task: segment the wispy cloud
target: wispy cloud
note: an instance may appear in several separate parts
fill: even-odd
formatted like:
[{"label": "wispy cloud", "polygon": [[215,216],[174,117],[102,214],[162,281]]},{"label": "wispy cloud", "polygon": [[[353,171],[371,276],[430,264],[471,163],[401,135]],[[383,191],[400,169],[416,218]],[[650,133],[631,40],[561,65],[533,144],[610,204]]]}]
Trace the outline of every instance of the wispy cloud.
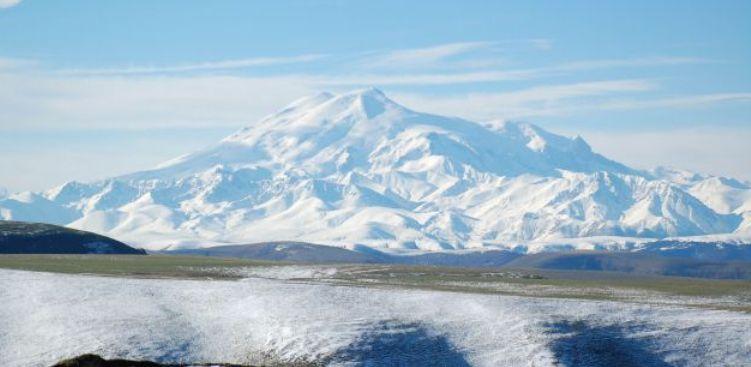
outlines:
[{"label": "wispy cloud", "polygon": [[709,63],[715,61],[709,59],[693,57],[658,56],[652,57],[631,58],[617,59],[610,59],[592,60],[578,61],[566,63],[550,67],[551,70],[572,71],[619,68],[636,67],[663,66],[669,65],[692,64]]},{"label": "wispy cloud", "polygon": [[[499,56],[473,56],[467,55],[477,51],[487,52],[498,51],[501,45],[516,43],[522,43],[537,49],[548,49],[552,41],[545,39],[527,39],[525,40],[489,42],[482,41],[449,43],[426,47],[385,51],[372,51],[357,55],[335,57],[321,54],[309,54],[280,57],[259,57],[240,59],[200,62],[171,65],[134,65],[117,67],[69,69],[57,70],[56,73],[66,75],[120,75],[143,74],[164,74],[209,71],[228,71],[255,67],[306,63],[330,57],[333,64],[349,59],[344,69],[359,70],[358,74],[365,70],[376,70],[392,72],[396,70],[411,70],[439,65],[448,59],[457,58],[447,65],[464,69],[477,70],[462,74],[410,75],[402,77],[398,75],[382,74],[373,75],[373,77],[386,78],[388,84],[408,84],[410,79],[417,83],[434,84],[450,83],[455,80],[459,83],[484,79],[505,80],[508,75],[521,74],[529,74],[532,70],[512,70],[506,71],[488,70],[489,67],[496,67],[503,62]],[[356,84],[354,76],[346,78]],[[351,84],[342,82],[333,84]],[[367,74],[364,79],[370,78]]]},{"label": "wispy cloud", "polygon": [[651,90],[657,87],[653,82],[641,79],[633,79],[631,80],[613,80],[586,82],[558,85],[543,86],[535,87],[513,92],[487,95],[491,101],[510,103],[523,103],[535,101],[550,102],[556,102],[562,99],[585,96],[599,95],[617,92],[631,92]]},{"label": "wispy cloud", "polygon": [[460,42],[440,44],[431,46],[396,50],[366,52],[363,56],[356,61],[357,65],[366,69],[377,69],[386,70],[424,68],[435,68],[439,67],[461,69],[472,69],[486,67],[496,67],[508,62],[503,55],[521,47],[545,51],[551,49],[553,43],[550,39],[538,38],[528,39],[489,41]]},{"label": "wispy cloud", "polygon": [[535,116],[545,116],[559,114],[572,99],[586,97],[591,99],[612,94],[642,92],[652,90],[658,86],[652,81],[640,79],[630,79],[628,80],[609,80],[584,82],[555,85],[546,85],[528,88],[510,92],[494,93],[473,93],[464,95],[444,96],[432,96],[416,94],[402,94],[398,96],[409,105],[418,109],[482,120],[497,119],[508,119]]},{"label": "wispy cloud", "polygon": [[[0,73],[0,129],[12,129],[20,125],[29,128],[84,128],[93,126],[115,128],[239,126],[258,120],[264,115],[284,106],[293,99],[331,86],[338,79],[304,75],[261,77],[219,76],[153,76],[147,75],[123,77],[118,75],[88,76],[10,75]],[[560,106],[561,102],[579,97],[643,91],[653,89],[655,84],[647,80],[616,80],[542,86],[503,93],[472,94],[461,96],[432,96],[417,94],[393,94],[397,101],[404,101],[407,105],[433,112],[476,118],[490,118],[526,115]]]},{"label": "wispy cloud", "polygon": [[274,77],[262,78],[231,76],[156,76],[148,75],[123,77],[119,75],[92,76],[9,75],[0,73],[0,131],[63,129],[142,129],[165,128],[238,127],[257,121],[265,115],[284,106],[292,100],[317,91],[313,85],[296,77]]},{"label": "wispy cloud", "polygon": [[[302,67],[284,68],[285,72],[250,77],[233,73],[235,69],[314,62],[324,55],[309,54],[286,57],[265,57],[174,65],[72,70],[51,70],[32,60],[0,58],[0,129],[12,129],[20,125],[29,128],[82,128],[90,126],[120,128],[238,126],[252,122],[303,95],[326,89],[342,90],[371,85],[392,89],[395,99],[417,109],[481,120],[569,115],[590,110],[631,110],[651,108],[679,108],[733,101],[750,101],[750,93],[727,93],[674,96],[644,95],[659,88],[655,81],[644,79],[588,80],[554,85],[544,79],[554,76],[583,76],[578,72],[595,69],[655,66],[711,62],[700,58],[668,56],[621,59],[587,60],[523,69],[478,69],[461,72],[453,71],[392,70],[345,68],[319,73],[304,73]],[[498,43],[482,42],[466,42],[385,53],[383,60],[411,62],[429,62],[494,47]],[[526,87],[509,91],[510,83],[481,86],[488,92],[453,94],[442,92],[432,93],[418,87],[499,82],[523,80]],[[333,65],[339,60],[334,56],[326,56]],[[496,88],[505,88],[503,92],[491,91]]]},{"label": "wispy cloud", "polygon": [[[533,48],[544,49],[551,47],[552,41],[545,39],[528,39],[513,41],[448,43],[429,47],[388,51],[374,51],[359,55],[333,55],[311,54],[277,57],[261,57],[167,65],[128,66],[118,67],[50,70],[54,73],[62,75],[82,75],[95,76],[118,75],[177,74],[182,73],[231,75],[241,69],[310,63],[325,58],[336,69],[335,73],[314,75],[296,72],[304,77],[319,80],[318,84],[334,86],[360,86],[364,85],[397,86],[443,85],[528,80],[573,74],[598,69],[613,69],[693,64],[715,62],[704,58],[677,56],[659,56],[617,59],[582,60],[529,68],[509,68],[507,62],[496,53],[511,43],[521,43]],[[27,60],[0,59],[0,69],[13,67],[20,68],[35,65]],[[286,75],[293,75],[295,69],[287,69]]]},{"label": "wispy cloud", "polygon": [[[371,82],[375,85],[394,83],[454,83],[458,80],[443,80],[448,76],[431,76],[432,80],[406,79],[385,80],[373,75],[372,80],[363,79],[346,81],[334,76],[294,75],[255,77],[216,75],[132,75],[125,77],[118,75],[81,76],[77,75],[19,74],[0,73],[0,130],[12,130],[22,126],[29,129],[68,128],[124,128],[241,126],[258,120],[264,115],[280,108],[298,97],[334,87],[341,90],[350,88],[337,83]],[[458,94],[405,93],[396,91],[388,94],[396,100],[418,110],[479,120],[526,118],[572,115],[588,111],[629,110],[667,108],[685,108],[722,103],[751,101],[751,93],[727,93],[668,96],[643,95],[649,91],[652,95],[660,87],[655,81],[643,79],[605,80],[536,86],[512,91]],[[482,80],[488,75],[463,75],[449,77]],[[494,75],[495,78],[526,78],[523,74]]]},{"label": "wispy cloud", "polygon": [[304,63],[314,61],[325,57],[325,55],[315,54],[308,54],[286,57],[264,57],[196,63],[162,66],[134,66],[114,68],[96,69],[72,69],[58,71],[62,74],[77,75],[117,75],[140,74],[179,73],[185,72],[210,71],[240,69],[265,66],[288,64]]},{"label": "wispy cloud", "polygon": [[9,8],[17,5],[22,1],[20,0],[0,0],[0,9]]},{"label": "wispy cloud", "polygon": [[398,94],[398,98],[416,109],[480,120],[496,120],[561,116],[568,116],[595,111],[633,111],[647,109],[680,109],[705,107],[717,104],[737,102],[746,103],[751,102],[751,93],[726,93],[700,94],[666,97],[644,96],[628,98],[622,95],[636,95],[657,89],[657,85],[648,80],[621,80],[619,81],[602,81],[561,85],[540,86],[507,93],[488,93],[446,96],[431,96],[416,94]]},{"label": "wispy cloud", "polygon": [[0,57],[0,71],[7,71],[13,69],[24,69],[36,66],[39,64],[35,61],[26,59],[10,58],[6,58]]},{"label": "wispy cloud", "polygon": [[685,96],[656,98],[645,100],[621,100],[604,102],[598,105],[598,109],[611,110],[631,110],[638,109],[661,108],[690,107],[696,107],[709,104],[739,101],[751,101],[751,93],[716,93],[714,94],[702,94]]},{"label": "wispy cloud", "polygon": [[444,44],[428,47],[396,50],[392,51],[378,52],[374,52],[365,56],[362,65],[366,67],[376,68],[402,68],[431,65],[451,57],[482,49],[486,49],[495,44],[492,42],[463,42],[461,43],[452,43]]},{"label": "wispy cloud", "polygon": [[377,74],[347,75],[319,77],[321,85],[335,86],[378,85],[382,86],[393,85],[441,85],[486,82],[517,80],[526,80],[540,77],[542,74],[539,70],[531,69],[518,69],[520,70],[497,71],[480,71],[460,73],[424,73],[402,74]]},{"label": "wispy cloud", "polygon": [[[340,74],[335,77],[328,78],[320,84],[341,86],[352,85],[441,85],[496,82],[518,80],[529,80],[555,76],[567,75],[578,72],[601,69],[616,69],[689,64],[708,63],[713,61],[708,59],[689,57],[657,56],[656,57],[613,59],[585,60],[558,64],[534,68],[502,69],[494,68],[490,69],[485,68],[487,59],[469,59],[461,60],[457,65],[466,66],[461,69],[471,69],[467,71],[459,72],[454,71],[432,72],[415,72],[413,68],[410,72],[405,72],[399,68],[399,72],[377,73],[360,73]],[[477,66],[472,68],[467,66]]]},{"label": "wispy cloud", "polygon": [[530,39],[525,41],[530,43],[534,48],[541,50],[546,50],[544,51],[551,50],[553,47],[553,41],[549,39],[539,38],[537,39]]}]

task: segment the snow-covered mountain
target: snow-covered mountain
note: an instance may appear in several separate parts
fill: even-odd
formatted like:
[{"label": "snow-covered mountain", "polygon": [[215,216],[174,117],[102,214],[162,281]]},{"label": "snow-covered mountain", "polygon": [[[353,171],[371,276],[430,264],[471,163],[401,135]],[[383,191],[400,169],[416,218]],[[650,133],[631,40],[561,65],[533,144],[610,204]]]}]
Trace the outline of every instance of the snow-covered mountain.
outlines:
[{"label": "snow-covered mountain", "polygon": [[46,192],[14,194],[0,201],[0,218],[50,222],[102,233],[155,249],[172,245],[201,246],[219,242],[305,241],[340,246],[363,245],[382,248],[435,250],[490,246],[525,248],[531,250],[568,243],[577,246],[629,246],[648,238],[707,235],[751,230],[751,190],[745,183],[723,178],[683,174],[665,169],[649,172],[636,170],[595,153],[583,139],[562,137],[530,124],[509,122],[492,128],[471,121],[416,112],[396,103],[374,88],[338,95],[324,93],[300,100],[204,150],[169,161],[156,168],[93,183],[70,182]]}]

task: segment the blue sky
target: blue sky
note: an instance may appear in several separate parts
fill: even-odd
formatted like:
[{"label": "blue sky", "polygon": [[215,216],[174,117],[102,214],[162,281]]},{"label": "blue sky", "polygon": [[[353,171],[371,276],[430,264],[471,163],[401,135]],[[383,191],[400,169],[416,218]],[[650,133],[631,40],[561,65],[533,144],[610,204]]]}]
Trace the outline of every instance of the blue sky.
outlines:
[{"label": "blue sky", "polygon": [[373,85],[385,91],[391,98],[415,109],[464,117],[482,121],[508,119],[528,121],[567,135],[581,134],[596,150],[633,166],[646,168],[662,164],[751,180],[751,155],[747,146],[751,138],[751,1],[569,1],[565,2],[431,1],[88,1],[0,0],[0,173],[0,185],[12,190],[44,189],[72,179],[89,180],[151,167],[171,157],[203,147],[304,95],[323,90],[338,92]]}]

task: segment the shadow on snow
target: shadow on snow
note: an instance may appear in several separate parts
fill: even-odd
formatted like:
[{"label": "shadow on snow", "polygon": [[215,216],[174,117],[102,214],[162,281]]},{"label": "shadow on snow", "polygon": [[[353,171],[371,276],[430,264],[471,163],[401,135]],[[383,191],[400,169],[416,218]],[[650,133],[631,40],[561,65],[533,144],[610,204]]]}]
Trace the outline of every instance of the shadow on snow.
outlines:
[{"label": "shadow on snow", "polygon": [[628,328],[620,325],[593,326],[581,321],[572,322],[563,321],[548,325],[550,332],[561,335],[552,342],[550,347],[559,363],[563,366],[592,367],[608,367],[612,366],[631,367],[662,367],[671,366],[655,350],[655,340],[646,337],[638,338],[627,335]]},{"label": "shadow on snow", "polygon": [[420,325],[412,323],[406,324],[388,321],[379,323],[359,336],[352,344],[335,352],[325,364],[339,364],[365,366],[445,366],[466,367],[470,366],[461,352],[456,349],[445,337],[433,334]]}]

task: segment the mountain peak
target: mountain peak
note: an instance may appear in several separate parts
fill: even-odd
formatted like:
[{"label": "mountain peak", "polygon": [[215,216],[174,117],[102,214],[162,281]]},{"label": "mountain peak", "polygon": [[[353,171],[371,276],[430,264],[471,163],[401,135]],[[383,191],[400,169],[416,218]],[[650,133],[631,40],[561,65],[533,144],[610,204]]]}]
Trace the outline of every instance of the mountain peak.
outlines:
[{"label": "mountain peak", "polygon": [[[407,110],[391,100],[380,90],[374,87],[370,87],[339,94],[333,94],[329,92],[321,92],[296,100],[280,111],[267,117],[265,120],[301,120],[316,116],[326,119],[334,116],[355,115],[369,119],[373,118],[388,109]],[[249,127],[242,130],[249,130]]]},{"label": "mountain peak", "polygon": [[[339,244],[431,249],[460,248],[467,246],[502,245],[515,241],[602,235],[664,236],[730,232],[737,227],[738,216],[720,215],[683,191],[593,152],[581,137],[565,137],[526,122],[506,122],[490,127],[472,121],[412,111],[395,103],[377,88],[366,88],[336,95],[324,92],[295,101],[287,107],[211,146],[153,169],[90,184],[69,183],[44,195],[30,195],[0,199],[0,217],[65,223],[142,242],[179,238],[190,240],[263,241],[281,238]],[[730,184],[707,182],[702,189],[726,192]]]},{"label": "mountain peak", "polygon": [[560,152],[577,152],[586,154],[591,153],[591,147],[579,134],[572,138],[550,132],[532,123],[515,121],[501,121],[489,124],[497,130],[514,139],[522,141],[531,150],[539,152],[544,152],[551,149]]},{"label": "mountain peak", "polygon": [[293,102],[288,106],[285,110],[292,108],[301,108],[314,106],[325,102],[335,97],[335,95],[329,92],[324,91],[308,96],[304,97]]},{"label": "mountain peak", "polygon": [[[367,171],[376,167],[409,167],[420,170],[435,166],[441,160],[454,167],[471,167],[479,172],[513,176],[525,173],[556,176],[559,169],[580,172],[591,172],[602,170],[632,174],[633,170],[594,153],[582,138],[575,139],[555,134],[530,123],[509,121],[500,123],[493,129],[471,121],[416,112],[406,108],[391,100],[381,91],[375,88],[365,88],[336,95],[321,93],[298,100],[279,112],[224,139],[219,146],[180,159],[159,167],[167,172],[195,173],[217,164],[223,164],[229,167],[250,165],[254,166],[305,167],[307,171],[324,174],[357,168]],[[453,172],[455,168],[446,168]]]},{"label": "mountain peak", "polygon": [[387,98],[383,92],[379,89],[371,86],[366,88],[358,89],[344,94],[347,95],[356,95],[362,98],[376,98],[385,99]]},{"label": "mountain peak", "polygon": [[363,117],[370,119],[376,117],[390,108],[401,109],[405,108],[388,98],[383,92],[378,89],[373,87],[356,90],[336,96],[329,103],[340,108],[344,108],[352,112],[357,112],[363,115]]}]

